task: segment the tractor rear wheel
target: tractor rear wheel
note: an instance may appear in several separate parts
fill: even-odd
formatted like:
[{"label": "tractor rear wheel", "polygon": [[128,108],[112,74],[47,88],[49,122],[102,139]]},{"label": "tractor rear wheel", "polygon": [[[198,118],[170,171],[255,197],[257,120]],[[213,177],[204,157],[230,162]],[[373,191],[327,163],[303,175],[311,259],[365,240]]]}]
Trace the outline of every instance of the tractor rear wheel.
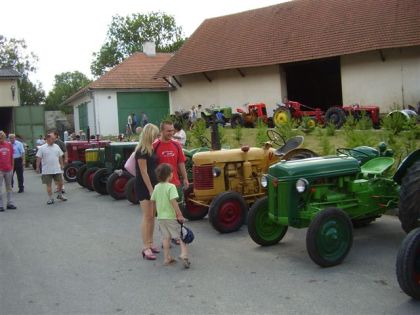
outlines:
[{"label": "tractor rear wheel", "polygon": [[106,184],[109,174],[108,170],[105,168],[100,168],[94,173],[92,181],[92,186],[94,190],[98,193],[102,195],[107,195]]},{"label": "tractor rear wheel", "polygon": [[245,223],[248,207],[244,199],[240,194],[236,192],[228,191],[220,194],[213,199],[209,207],[209,220],[211,224],[215,229],[221,233],[228,233],[233,232],[239,230],[241,226]]},{"label": "tractor rear wheel", "polygon": [[397,279],[401,289],[408,295],[415,299],[420,299],[420,229],[415,229],[408,234],[404,240],[400,248],[397,256],[396,267]]},{"label": "tractor rear wheel", "polygon": [[87,165],[82,165],[78,170],[76,176],[76,180],[79,184],[80,186],[85,187],[83,181],[83,177],[84,173],[87,169]]},{"label": "tractor rear wheel", "polygon": [[136,191],[136,186],[135,188],[136,183],[136,179],[137,178],[133,177],[129,179],[125,187],[125,193],[126,199],[132,203],[133,204],[139,204],[139,202]]},{"label": "tractor rear wheel", "polygon": [[125,193],[125,187],[128,181],[128,180],[133,176],[128,173],[129,172],[123,171],[121,175],[121,176],[114,172],[110,175],[107,181],[107,191],[114,199],[119,200],[126,198]]},{"label": "tractor rear wheel", "polygon": [[289,110],[286,108],[279,108],[274,112],[273,117],[273,121],[275,126],[278,127],[287,123],[290,122],[291,118],[291,114]]},{"label": "tractor rear wheel", "polygon": [[346,119],[346,117],[345,113],[341,108],[337,107],[331,107],[326,111],[325,116],[325,122],[333,124],[336,128],[337,129],[341,128],[341,126],[345,123]]},{"label": "tractor rear wheel", "polygon": [[271,220],[268,215],[268,197],[264,197],[259,199],[253,204],[248,213],[248,232],[253,241],[258,244],[264,246],[268,246],[277,244],[284,236],[288,230],[288,226],[277,224]]},{"label": "tractor rear wheel", "polygon": [[68,182],[75,182],[76,180],[77,172],[81,165],[80,164],[70,163],[64,167],[63,175],[65,180]]},{"label": "tractor rear wheel", "polygon": [[93,177],[95,173],[98,169],[98,167],[91,167],[86,170],[83,175],[83,179],[84,187],[85,187],[91,191],[94,191],[93,185]]},{"label": "tractor rear wheel", "polygon": [[242,116],[238,114],[236,114],[232,116],[230,121],[231,127],[231,128],[242,127],[243,127],[244,123]]},{"label": "tractor rear wheel", "polygon": [[189,220],[198,220],[202,219],[207,215],[208,211],[208,207],[202,206],[197,204],[190,201],[190,198],[193,193],[193,184],[190,184],[188,188],[184,191],[184,205],[181,210],[182,210],[183,216]]},{"label": "tractor rear wheel", "polygon": [[406,174],[401,181],[400,195],[399,202],[399,217],[403,230],[408,233],[415,228],[419,227],[420,211],[419,205],[420,203],[420,161],[416,161],[411,167],[407,169]]},{"label": "tractor rear wheel", "polygon": [[341,263],[347,255],[352,245],[353,239],[353,229],[351,221],[348,215],[340,209],[332,207],[329,207],[317,214],[309,226],[306,237],[306,245],[309,256],[315,263],[322,267],[329,267],[337,265]]}]

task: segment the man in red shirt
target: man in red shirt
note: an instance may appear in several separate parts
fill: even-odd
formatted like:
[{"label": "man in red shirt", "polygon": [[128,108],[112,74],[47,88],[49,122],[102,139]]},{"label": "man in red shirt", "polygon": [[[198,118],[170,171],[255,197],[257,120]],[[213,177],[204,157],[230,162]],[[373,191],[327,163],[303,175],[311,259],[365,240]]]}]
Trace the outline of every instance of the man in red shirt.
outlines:
[{"label": "man in red shirt", "polygon": [[2,196],[2,191],[3,179],[6,185],[7,199],[7,209],[16,209],[16,207],[12,201],[12,182],[14,165],[13,152],[13,148],[11,144],[6,141],[6,134],[2,131],[0,131],[0,212],[4,211]]},{"label": "man in red shirt", "polygon": [[181,182],[178,173],[178,169],[182,177],[183,185],[187,189],[189,185],[185,164],[186,159],[184,155],[181,147],[179,143],[172,138],[174,134],[175,130],[172,121],[163,121],[160,126],[161,135],[159,139],[155,141],[153,145],[154,151],[158,159],[158,163],[167,163],[171,165],[173,169],[173,178],[171,182],[173,184],[180,190],[181,186]]}]

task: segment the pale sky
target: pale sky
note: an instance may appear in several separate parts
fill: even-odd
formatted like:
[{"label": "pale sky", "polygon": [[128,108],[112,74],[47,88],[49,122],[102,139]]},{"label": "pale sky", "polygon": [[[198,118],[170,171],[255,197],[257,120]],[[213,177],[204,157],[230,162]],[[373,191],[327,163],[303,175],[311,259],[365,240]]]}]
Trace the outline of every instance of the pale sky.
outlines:
[{"label": "pale sky", "polygon": [[[64,72],[80,71],[91,79],[90,67],[93,52],[97,52],[105,41],[107,30],[113,16],[117,14],[124,16],[134,13],[141,13],[146,14],[153,11],[160,11],[174,16],[178,25],[182,27],[185,35],[190,36],[194,31],[205,19],[263,7],[279,3],[286,0],[241,0],[235,1],[223,0],[200,0],[186,1],[152,0],[148,1],[140,0],[75,0],[71,1],[53,0],[22,0],[18,1],[1,1],[0,34],[8,38],[25,39],[29,50],[35,53],[39,58],[36,75],[31,76],[31,80],[41,82],[47,95],[53,84],[55,75]],[[264,21],[255,21],[255,23],[264,23]]]}]

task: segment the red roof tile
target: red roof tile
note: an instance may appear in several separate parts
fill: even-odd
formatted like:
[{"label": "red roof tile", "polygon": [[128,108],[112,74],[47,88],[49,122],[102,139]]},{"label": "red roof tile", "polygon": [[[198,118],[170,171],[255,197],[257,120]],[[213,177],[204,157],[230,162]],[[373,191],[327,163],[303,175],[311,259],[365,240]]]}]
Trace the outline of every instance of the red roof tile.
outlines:
[{"label": "red roof tile", "polygon": [[389,48],[420,45],[420,0],[296,0],[273,6],[205,20],[171,60],[156,73],[155,77],[161,77],[227,69],[250,67],[317,59],[361,52]]}]

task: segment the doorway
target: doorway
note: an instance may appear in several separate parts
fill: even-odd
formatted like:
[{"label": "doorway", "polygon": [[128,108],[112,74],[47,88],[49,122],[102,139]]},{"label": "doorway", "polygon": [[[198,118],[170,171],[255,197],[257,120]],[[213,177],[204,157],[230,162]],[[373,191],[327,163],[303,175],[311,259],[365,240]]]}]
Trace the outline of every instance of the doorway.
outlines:
[{"label": "doorway", "polygon": [[7,134],[14,131],[13,128],[13,112],[12,107],[0,107],[0,130],[2,130]]}]

